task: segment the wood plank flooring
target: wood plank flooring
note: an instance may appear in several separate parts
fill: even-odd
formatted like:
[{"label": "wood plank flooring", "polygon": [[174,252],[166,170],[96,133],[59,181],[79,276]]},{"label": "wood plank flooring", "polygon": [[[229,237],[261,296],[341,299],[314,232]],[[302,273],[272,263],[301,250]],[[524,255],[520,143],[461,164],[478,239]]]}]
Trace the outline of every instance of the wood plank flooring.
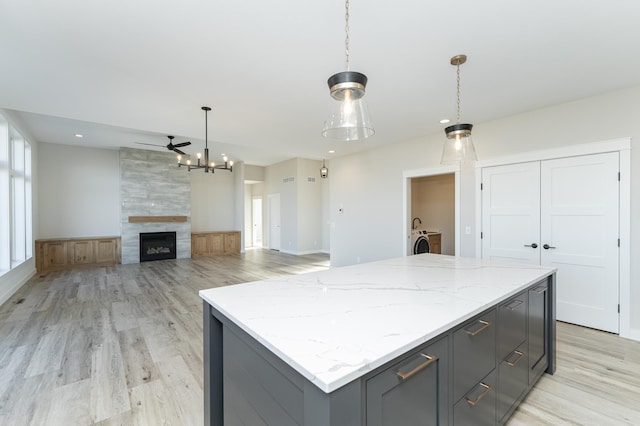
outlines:
[{"label": "wood plank flooring", "polygon": [[[328,268],[328,257],[324,255],[293,256],[260,249],[237,255],[165,261],[51,273],[31,280],[0,309],[0,425],[201,425],[203,420],[202,363],[202,303],[197,290]],[[640,425],[640,344],[605,333],[558,323],[558,370],[555,376],[545,375],[511,419],[508,425],[616,425],[621,424]]]}]

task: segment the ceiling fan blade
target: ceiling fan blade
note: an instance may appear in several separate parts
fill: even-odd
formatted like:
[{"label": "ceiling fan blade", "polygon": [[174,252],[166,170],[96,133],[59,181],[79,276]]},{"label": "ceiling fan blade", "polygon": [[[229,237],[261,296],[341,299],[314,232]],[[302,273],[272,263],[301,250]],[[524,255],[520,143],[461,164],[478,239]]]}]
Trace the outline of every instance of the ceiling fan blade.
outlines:
[{"label": "ceiling fan blade", "polygon": [[162,145],[154,144],[146,143],[136,142],[134,143],[144,145],[154,146],[161,147],[165,145]]},{"label": "ceiling fan blade", "polygon": [[181,155],[187,155],[184,152],[176,148],[174,148],[173,151]]},{"label": "ceiling fan blade", "polygon": [[174,147],[181,147],[190,145],[192,143],[189,141],[185,142],[176,144],[174,144]]}]

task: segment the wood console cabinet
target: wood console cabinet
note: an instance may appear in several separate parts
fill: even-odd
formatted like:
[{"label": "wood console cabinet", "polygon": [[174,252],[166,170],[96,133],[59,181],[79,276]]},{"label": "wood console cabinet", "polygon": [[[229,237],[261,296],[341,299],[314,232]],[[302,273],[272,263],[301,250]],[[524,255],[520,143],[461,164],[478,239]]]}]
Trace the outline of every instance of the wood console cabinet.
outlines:
[{"label": "wood console cabinet", "polygon": [[240,253],[240,231],[219,231],[215,232],[207,232],[191,233],[191,257],[208,256],[227,254]]},{"label": "wood console cabinet", "polygon": [[120,237],[90,237],[86,238],[40,239],[35,241],[36,252],[36,269],[38,273],[43,273],[60,270],[72,269],[82,267],[110,266],[121,263]]}]

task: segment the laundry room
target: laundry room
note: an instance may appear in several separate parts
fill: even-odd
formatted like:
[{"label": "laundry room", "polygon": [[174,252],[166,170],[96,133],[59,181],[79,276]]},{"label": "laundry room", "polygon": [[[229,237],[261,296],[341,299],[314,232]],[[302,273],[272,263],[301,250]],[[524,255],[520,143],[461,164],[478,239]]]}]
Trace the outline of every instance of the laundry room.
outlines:
[{"label": "laundry room", "polygon": [[455,255],[455,173],[443,174],[411,178],[411,241],[410,254],[430,253],[451,255]]}]

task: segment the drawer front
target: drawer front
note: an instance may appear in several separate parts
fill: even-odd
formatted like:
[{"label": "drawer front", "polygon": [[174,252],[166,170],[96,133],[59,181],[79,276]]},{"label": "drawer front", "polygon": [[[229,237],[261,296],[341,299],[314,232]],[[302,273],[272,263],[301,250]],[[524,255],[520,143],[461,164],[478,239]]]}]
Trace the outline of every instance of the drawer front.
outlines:
[{"label": "drawer front", "polygon": [[485,377],[474,386],[472,388],[454,407],[454,425],[467,426],[471,425],[475,426],[496,425],[496,376],[495,369],[492,373]]},{"label": "drawer front", "polygon": [[454,333],[454,363],[453,367],[454,385],[454,402],[458,401],[464,395],[484,377],[495,368],[496,360],[496,310],[494,309],[487,313],[468,322]]},{"label": "drawer front", "polygon": [[498,324],[497,328],[498,350],[498,359],[503,359],[526,340],[527,332],[527,292],[523,292],[498,307]]},{"label": "drawer front", "polygon": [[526,342],[506,356],[499,365],[498,374],[497,411],[497,417],[500,421],[507,414],[514,403],[522,394],[527,389],[528,383],[528,363],[527,344]]}]

